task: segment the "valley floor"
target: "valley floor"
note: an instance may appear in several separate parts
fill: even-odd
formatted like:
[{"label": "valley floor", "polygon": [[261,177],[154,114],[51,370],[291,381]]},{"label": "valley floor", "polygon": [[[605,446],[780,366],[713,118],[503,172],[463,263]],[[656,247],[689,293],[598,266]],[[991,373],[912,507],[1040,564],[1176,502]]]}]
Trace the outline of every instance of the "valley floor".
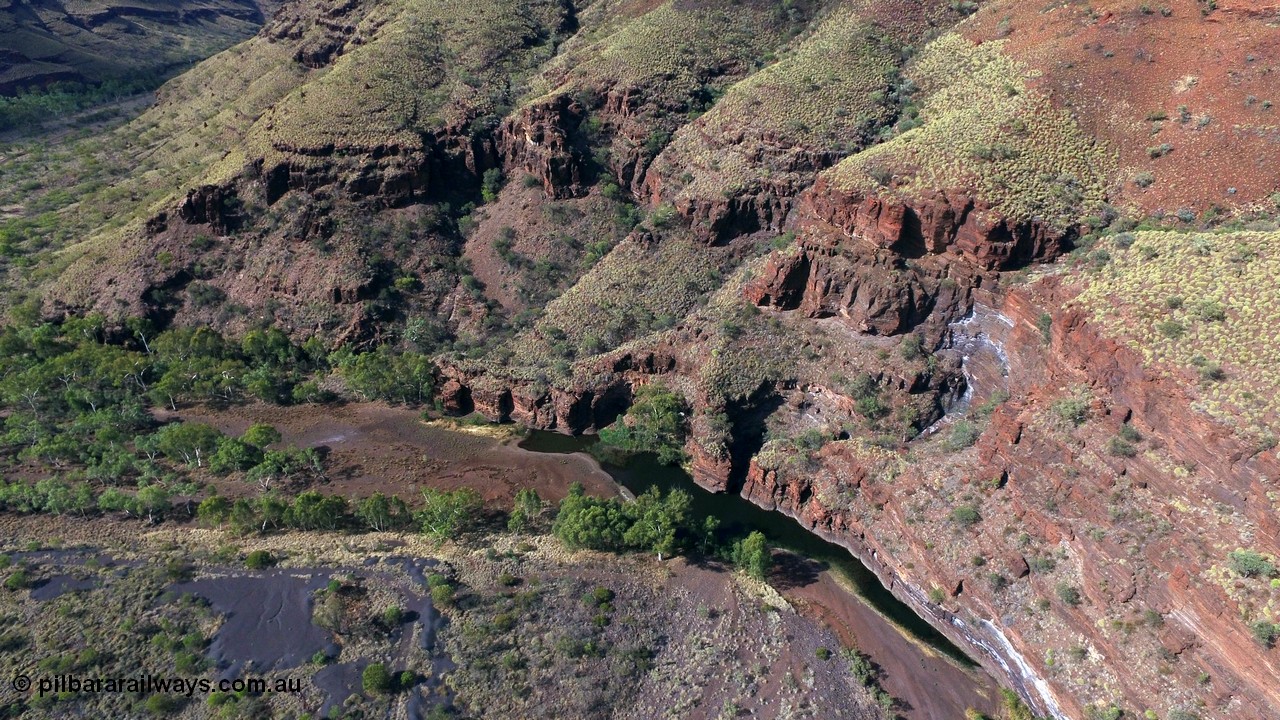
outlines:
[{"label": "valley floor", "polygon": [[[8,628],[0,661],[8,674],[85,676],[153,673],[213,679],[238,676],[301,680],[302,691],[251,698],[219,717],[318,717],[340,707],[339,717],[423,715],[452,698],[467,717],[717,717],[880,718],[884,713],[845,650],[856,630],[839,606],[857,601],[824,571],[797,581],[804,562],[790,557],[773,581],[783,592],[714,563],[566,551],[551,537],[493,535],[438,547],[415,535],[384,534],[344,535],[295,532],[241,539],[203,528],[5,515],[0,554],[26,572],[27,589],[0,591],[0,611]],[[924,682],[885,675],[880,684],[895,689],[913,684],[935,697],[994,706],[992,687],[943,663]],[[150,698],[72,694],[32,701],[22,717],[55,717],[70,711],[135,712]],[[416,674],[416,686],[389,696],[360,690],[361,671],[375,661]],[[197,696],[178,700],[161,715],[208,718],[216,701]],[[455,595],[442,606],[425,600],[424,573],[448,578]],[[245,571],[243,558],[256,549],[269,552],[279,567]],[[908,701],[893,709],[901,717],[941,717]],[[406,607],[401,626],[384,626],[384,607]],[[425,641],[435,610],[445,618],[432,648]],[[183,660],[185,643],[208,661]],[[24,700],[5,687],[4,704]],[[336,617],[329,596],[342,597]],[[597,602],[592,594],[606,591],[610,600]],[[892,657],[878,670],[894,673]]]}]

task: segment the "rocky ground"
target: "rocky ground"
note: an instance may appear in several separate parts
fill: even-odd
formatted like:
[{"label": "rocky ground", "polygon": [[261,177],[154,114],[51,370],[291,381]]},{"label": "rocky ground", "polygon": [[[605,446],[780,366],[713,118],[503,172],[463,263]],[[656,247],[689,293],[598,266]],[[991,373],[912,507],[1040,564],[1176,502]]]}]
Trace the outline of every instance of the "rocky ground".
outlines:
[{"label": "rocky ground", "polygon": [[[62,712],[150,712],[172,717],[204,717],[211,702],[226,705],[219,717],[282,717],[336,707],[344,718],[372,712],[414,716],[453,703],[463,717],[504,717],[554,714],[573,717],[886,717],[865,665],[852,662],[848,642],[768,586],[714,565],[566,552],[548,536],[491,536],[439,547],[412,535],[371,534],[350,536],[297,533],[240,539],[193,528],[148,529],[111,522],[79,522],[11,517],[5,520],[9,573],[25,571],[25,586],[0,591],[10,627],[2,657],[6,668],[40,676],[68,657],[64,672],[84,675],[147,671],[193,678],[238,677],[246,672],[273,680],[303,676],[302,691],[217,700],[174,698],[161,711],[147,693],[112,695],[75,694],[32,700],[24,717],[58,716]],[[360,689],[360,672],[373,661],[416,674],[413,688],[388,697]],[[427,575],[440,575],[455,589],[449,600],[425,601]],[[245,570],[240,564],[251,551],[271,552],[277,569]],[[106,626],[88,608],[103,601],[115,609]],[[445,618],[438,631],[417,627],[437,613]],[[384,609],[404,608],[403,620],[387,625]],[[4,703],[23,699],[6,686]],[[950,691],[970,694],[972,686],[958,685]]]}]

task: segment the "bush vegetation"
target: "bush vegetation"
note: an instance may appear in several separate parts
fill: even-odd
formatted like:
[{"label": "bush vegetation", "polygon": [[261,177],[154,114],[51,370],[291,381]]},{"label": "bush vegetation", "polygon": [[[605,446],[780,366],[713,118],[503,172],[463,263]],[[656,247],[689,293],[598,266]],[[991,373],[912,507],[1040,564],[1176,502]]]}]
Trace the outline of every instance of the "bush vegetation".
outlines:
[{"label": "bush vegetation", "polygon": [[919,120],[911,122],[911,129],[842,161],[826,174],[836,186],[871,192],[884,192],[875,172],[887,168],[894,178],[893,194],[907,196],[941,187],[970,187],[1004,216],[1014,220],[1038,218],[1063,229],[1101,205],[1115,160],[1080,128],[1070,114],[1053,106],[1048,98],[1025,84],[1031,69],[1003,54],[1004,39],[976,44],[959,33],[948,33],[926,45],[908,72],[918,89]]},{"label": "bush vegetation", "polygon": [[1228,554],[1229,566],[1233,572],[1242,577],[1268,579],[1277,576],[1277,569],[1274,562],[1256,551],[1243,549],[1237,549]]},{"label": "bush vegetation", "polygon": [[601,442],[627,452],[651,452],[656,454],[660,462],[670,465],[679,462],[685,457],[683,450],[687,428],[688,405],[682,397],[659,383],[642,386],[636,393],[633,403],[625,416],[611,426],[600,431],[599,435]]},{"label": "bush vegetation", "polygon": [[1195,407],[1235,428],[1240,435],[1261,445],[1276,434],[1270,423],[1279,408],[1280,374],[1268,371],[1234,372],[1235,368],[1273,368],[1280,362],[1280,348],[1262,340],[1280,320],[1280,311],[1266,288],[1280,266],[1280,233],[1237,230],[1181,233],[1153,230],[1137,230],[1131,248],[1113,248],[1111,261],[1103,271],[1084,276],[1086,288],[1078,300],[1090,312],[1090,320],[1138,354],[1151,371],[1168,378],[1197,380]]}]

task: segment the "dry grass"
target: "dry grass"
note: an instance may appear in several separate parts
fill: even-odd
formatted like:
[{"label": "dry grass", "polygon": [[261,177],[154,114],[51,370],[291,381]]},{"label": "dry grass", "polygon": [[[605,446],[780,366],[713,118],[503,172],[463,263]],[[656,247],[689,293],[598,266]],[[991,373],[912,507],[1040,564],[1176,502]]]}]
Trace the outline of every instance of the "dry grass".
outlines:
[{"label": "dry grass", "polygon": [[[47,192],[63,191],[73,203],[52,211],[57,232],[39,241],[38,247],[54,251],[66,243],[73,243],[62,255],[46,255],[24,278],[36,282],[52,278],[55,289],[71,300],[80,300],[103,263],[126,263],[141,250],[136,239],[144,219],[161,210],[171,209],[188,187],[201,183],[202,175],[234,149],[263,111],[301,81],[306,73],[292,62],[285,47],[257,38],[225,51],[164,86],[155,105],[133,121],[102,137],[78,142],[65,151],[45,153],[35,147],[13,150],[15,158],[29,161],[33,172],[40,171]],[[0,198],[29,197],[20,184],[0,184]]]},{"label": "dry grass", "polygon": [[725,254],[686,239],[672,238],[654,247],[646,247],[632,240],[623,241],[565,292],[550,303],[534,329],[517,337],[511,346],[518,350],[513,364],[546,367],[554,357],[566,355],[551,346],[559,344],[573,355],[591,356],[614,349],[631,340],[670,327],[689,313],[705,295],[719,285]]},{"label": "dry grass", "polygon": [[445,0],[384,2],[362,18],[353,45],[324,76],[300,88],[272,109],[249,137],[249,157],[267,157],[269,166],[281,158],[302,164],[330,161],[326,149],[341,148],[344,154],[360,154],[382,147],[421,148],[424,134],[444,128],[458,128],[480,116],[503,113],[527,72],[552,54],[547,41],[561,21],[564,9],[548,0],[483,0],[470,4],[464,12]]},{"label": "dry grass", "polygon": [[667,176],[690,173],[693,179],[680,191],[677,198],[716,198],[736,196],[760,184],[801,186],[812,180],[812,173],[838,157],[863,147],[891,115],[889,95],[898,57],[898,45],[864,19],[858,8],[840,6],[778,61],[728,88],[724,96],[700,120],[683,128],[657,162]]},{"label": "dry grass", "polygon": [[719,69],[749,66],[784,38],[773,8],[759,2],[732,3],[723,1],[691,3],[668,0],[656,5],[635,0],[597,2],[584,11],[580,20],[584,29],[566,43],[533,85],[533,96],[578,89],[615,87],[642,91],[645,98],[670,109],[679,109]]},{"label": "dry grass", "polygon": [[[929,44],[907,72],[919,87],[921,125],[843,161],[829,172],[835,186],[910,197],[937,189],[969,189],[1003,215],[1015,221],[1039,219],[1059,229],[1072,224],[1102,202],[1115,161],[1112,154],[1083,133],[1068,112],[1054,108],[1048,99],[1027,85],[1032,76],[1026,66],[1001,53],[1003,40],[976,45],[953,32]],[[891,174],[891,190],[882,189],[882,181]]]},{"label": "dry grass", "polygon": [[1242,435],[1260,442],[1275,442],[1280,403],[1280,346],[1271,339],[1280,317],[1273,279],[1280,273],[1280,232],[1189,233],[1140,232],[1127,250],[1110,243],[1111,261],[1098,271],[1082,276],[1085,287],[1077,301],[1092,312],[1094,321],[1107,333],[1122,338],[1157,372],[1195,386],[1195,407],[1236,428]]}]

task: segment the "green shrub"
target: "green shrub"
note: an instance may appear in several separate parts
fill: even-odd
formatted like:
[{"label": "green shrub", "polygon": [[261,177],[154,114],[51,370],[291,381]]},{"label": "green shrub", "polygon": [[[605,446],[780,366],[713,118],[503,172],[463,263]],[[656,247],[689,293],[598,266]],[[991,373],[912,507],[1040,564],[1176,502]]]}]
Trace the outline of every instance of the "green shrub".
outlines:
[{"label": "green shrub", "polygon": [[1040,332],[1044,343],[1048,344],[1051,340],[1052,316],[1047,311],[1037,317],[1036,325]]},{"label": "green shrub", "polygon": [[454,538],[474,527],[478,520],[483,504],[479,493],[467,487],[451,491],[443,491],[429,488],[422,491],[424,502],[423,506],[414,516],[423,533],[438,542]]},{"label": "green shrub", "polygon": [[1108,453],[1114,456],[1127,458],[1131,458],[1137,455],[1137,447],[1132,443],[1119,436],[1111,438],[1108,442],[1107,449]]},{"label": "green shrub", "polygon": [[1226,308],[1224,304],[1215,300],[1203,300],[1196,303],[1192,310],[1194,315],[1203,320],[1213,322],[1220,322],[1226,319]]},{"label": "green shrub", "polygon": [[950,514],[951,521],[962,527],[968,527],[980,522],[982,518],[979,512],[973,505],[966,504],[953,509]]},{"label": "green shrub", "polygon": [[1186,327],[1180,322],[1172,319],[1159,322],[1155,325],[1155,329],[1166,338],[1177,339],[1181,337],[1186,333]]},{"label": "green shrub", "polygon": [[259,570],[270,566],[275,563],[275,559],[269,551],[263,550],[256,550],[249,553],[246,559],[245,564],[248,569]]},{"label": "green shrub", "polygon": [[923,341],[919,335],[913,334],[909,334],[903,338],[899,348],[900,354],[906,361],[913,361],[923,356],[924,352],[923,345]]},{"label": "green shrub", "polygon": [[1088,713],[1090,720],[1120,720],[1125,714],[1123,710],[1114,704],[1104,708],[1100,708],[1095,706],[1090,706]]},{"label": "green shrub", "polygon": [[178,697],[166,694],[156,694],[151,696],[145,701],[144,706],[147,712],[152,715],[163,716],[174,714],[182,707],[182,700]]},{"label": "green shrub", "polygon": [[688,408],[683,397],[660,384],[654,383],[640,388],[636,393],[635,399],[625,417],[599,432],[601,442],[629,452],[652,452],[657,454],[659,461],[665,464],[675,464],[682,461]]},{"label": "green shrub", "polygon": [[999,688],[1005,715],[1010,720],[1035,720],[1035,717],[1030,710],[1014,691],[1005,688]]},{"label": "green shrub", "polygon": [[1277,637],[1280,637],[1280,626],[1265,620],[1260,620],[1250,624],[1250,631],[1255,640],[1266,648],[1271,648],[1275,643]]},{"label": "green shrub", "polygon": [[431,596],[433,605],[437,607],[451,607],[454,602],[454,597],[455,589],[453,585],[445,583],[431,587]]},{"label": "green shrub", "polygon": [[771,551],[765,536],[758,531],[753,531],[745,538],[735,543],[732,553],[732,558],[735,564],[742,569],[750,576],[758,580],[765,580],[773,563]]},{"label": "green shrub", "polygon": [[1261,554],[1252,550],[1238,549],[1228,554],[1229,564],[1233,572],[1242,577],[1267,579],[1276,576],[1277,569],[1274,563]]},{"label": "green shrub", "polygon": [[1205,382],[1218,382],[1226,379],[1226,374],[1220,363],[1206,360],[1205,361],[1195,365],[1200,379]]},{"label": "green shrub", "polygon": [[1065,582],[1060,582],[1056,587],[1056,593],[1059,599],[1064,603],[1068,605],[1075,606],[1080,604],[1082,597],[1079,589]]},{"label": "green shrub", "polygon": [[503,174],[501,170],[497,168],[492,168],[483,172],[481,192],[484,203],[490,203],[496,200],[498,192],[500,191],[503,183]]},{"label": "green shrub", "polygon": [[418,683],[418,676],[411,671],[406,670],[401,672],[396,681],[396,687],[400,690],[406,690],[411,688]]},{"label": "green shrub", "polygon": [[1045,573],[1052,572],[1056,566],[1056,562],[1051,556],[1046,555],[1042,556],[1034,556],[1027,561],[1030,569],[1038,573]]},{"label": "green shrub", "polygon": [[663,203],[653,210],[649,217],[649,224],[655,229],[664,229],[673,225],[678,215],[674,206],[670,203]]},{"label": "green shrub", "polygon": [[584,599],[588,605],[601,606],[607,603],[611,603],[615,597],[615,593],[611,589],[601,586],[596,586]]},{"label": "green shrub", "polygon": [[1069,397],[1055,401],[1051,407],[1054,414],[1061,420],[1074,426],[1082,425],[1089,418],[1089,403],[1087,399],[1076,397]]},{"label": "green shrub", "polygon": [[850,673],[864,686],[871,686],[877,680],[877,671],[867,656],[853,648],[842,651],[848,663]]},{"label": "green shrub", "polygon": [[7,590],[16,591],[26,588],[29,583],[29,579],[25,570],[20,569],[9,575],[4,582],[4,586]]},{"label": "green shrub", "polygon": [[389,694],[393,688],[392,677],[383,663],[370,663],[362,673],[362,688],[366,694]]},{"label": "green shrub", "polygon": [[948,450],[957,451],[972,446],[977,440],[981,432],[974,424],[968,421],[962,420],[954,425],[946,440],[945,444]]},{"label": "green shrub", "polygon": [[187,295],[188,299],[193,306],[197,308],[202,308],[209,307],[221,304],[226,298],[225,293],[220,289],[206,283],[196,282],[188,286],[187,291]]}]

